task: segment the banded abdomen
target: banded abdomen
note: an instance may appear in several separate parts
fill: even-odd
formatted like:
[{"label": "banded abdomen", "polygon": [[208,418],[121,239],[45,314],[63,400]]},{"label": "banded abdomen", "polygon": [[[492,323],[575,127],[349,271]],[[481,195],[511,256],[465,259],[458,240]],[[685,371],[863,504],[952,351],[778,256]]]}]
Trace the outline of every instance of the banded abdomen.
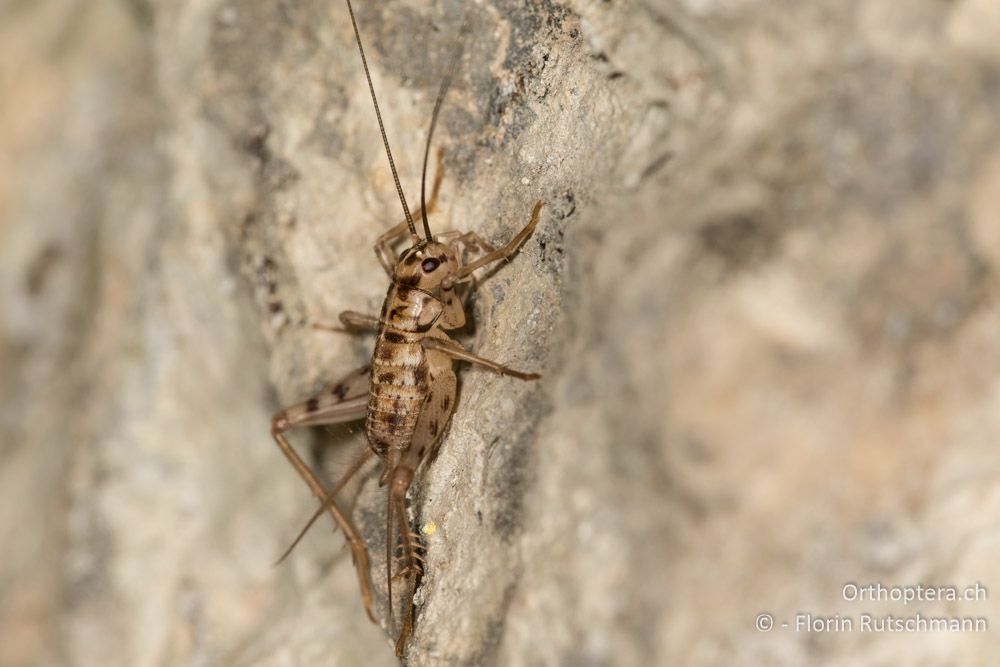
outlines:
[{"label": "banded abdomen", "polygon": [[378,456],[385,457],[390,449],[405,450],[409,448],[421,409],[428,393],[426,353],[420,342],[436,320],[441,310],[441,304],[427,292],[394,285],[389,290],[382,311],[382,324],[378,333],[372,364],[366,430],[370,444]]}]

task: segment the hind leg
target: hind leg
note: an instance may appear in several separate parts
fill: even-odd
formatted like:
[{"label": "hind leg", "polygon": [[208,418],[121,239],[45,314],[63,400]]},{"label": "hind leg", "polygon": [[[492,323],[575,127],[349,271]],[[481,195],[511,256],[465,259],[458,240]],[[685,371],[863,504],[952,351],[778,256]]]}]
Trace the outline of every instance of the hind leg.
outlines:
[{"label": "hind leg", "polygon": [[330,493],[310,467],[304,462],[285,437],[285,432],[293,428],[304,426],[342,423],[363,418],[367,410],[367,398],[370,369],[365,367],[350,374],[341,381],[327,386],[312,398],[276,413],[272,419],[271,432],[276,443],[289,462],[315,495],[336,524],[343,532],[351,550],[361,590],[363,606],[370,619],[376,622],[371,610],[372,594],[369,561],[365,545],[358,531],[346,514],[342,512]]}]

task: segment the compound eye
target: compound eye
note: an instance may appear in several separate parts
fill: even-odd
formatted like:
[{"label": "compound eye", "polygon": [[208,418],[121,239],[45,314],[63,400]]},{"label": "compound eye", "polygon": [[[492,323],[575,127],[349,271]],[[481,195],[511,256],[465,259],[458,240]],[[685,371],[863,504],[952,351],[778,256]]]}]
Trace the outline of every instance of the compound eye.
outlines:
[{"label": "compound eye", "polygon": [[440,263],[439,259],[433,258],[426,258],[422,263],[422,269],[425,273],[429,273],[435,271],[439,267]]}]

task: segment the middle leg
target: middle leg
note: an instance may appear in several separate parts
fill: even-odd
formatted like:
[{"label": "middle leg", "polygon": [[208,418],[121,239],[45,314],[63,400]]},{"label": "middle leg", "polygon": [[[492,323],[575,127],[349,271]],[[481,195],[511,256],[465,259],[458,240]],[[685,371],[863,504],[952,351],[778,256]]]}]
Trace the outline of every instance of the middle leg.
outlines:
[{"label": "middle leg", "polygon": [[532,380],[541,378],[540,374],[519,371],[476,355],[466,350],[456,341],[449,339],[427,337],[421,342],[425,349],[440,351],[451,358],[476,364],[502,375],[509,376],[524,380]]},{"label": "middle leg", "polygon": [[313,324],[313,329],[343,333],[358,333],[373,332],[377,331],[380,323],[378,317],[350,310],[340,312],[339,319],[343,326],[320,323]]}]

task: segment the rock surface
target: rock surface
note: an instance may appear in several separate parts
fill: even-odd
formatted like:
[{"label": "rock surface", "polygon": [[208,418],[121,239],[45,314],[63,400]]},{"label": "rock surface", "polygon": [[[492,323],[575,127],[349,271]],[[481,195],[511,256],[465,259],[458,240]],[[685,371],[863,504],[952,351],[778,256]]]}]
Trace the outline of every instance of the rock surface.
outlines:
[{"label": "rock surface", "polygon": [[[427,534],[428,560],[408,662],[413,665],[987,665],[1000,651],[996,632],[860,632],[861,613],[985,618],[996,623],[1000,528],[1000,223],[1000,6],[991,0],[890,2],[707,0],[593,2],[388,0],[355,8],[403,186],[414,209],[429,111],[467,8],[464,56],[437,130],[446,178],[433,229],[473,230],[502,243],[524,224],[536,199],[546,202],[539,228],[516,258],[482,282],[470,307],[476,326],[462,338],[478,354],[545,374],[530,384],[463,367],[458,410],[437,455],[413,488],[414,524]],[[364,363],[372,342],[314,330],[346,308],[376,313],[387,285],[370,244],[401,217],[344,7],[328,0],[96,0],[0,4],[0,665],[396,665],[387,633],[365,619],[343,537],[318,526],[285,564],[271,566],[314,505],[267,435],[271,413]],[[844,599],[846,584],[985,586],[987,600],[912,604]],[[296,433],[294,444],[332,478],[363,442],[356,428]],[[358,484],[354,516],[371,547],[376,589],[383,593],[383,496],[373,471]],[[799,612],[855,621],[850,632],[795,632]],[[760,611],[792,626],[761,633],[754,625]]]}]

